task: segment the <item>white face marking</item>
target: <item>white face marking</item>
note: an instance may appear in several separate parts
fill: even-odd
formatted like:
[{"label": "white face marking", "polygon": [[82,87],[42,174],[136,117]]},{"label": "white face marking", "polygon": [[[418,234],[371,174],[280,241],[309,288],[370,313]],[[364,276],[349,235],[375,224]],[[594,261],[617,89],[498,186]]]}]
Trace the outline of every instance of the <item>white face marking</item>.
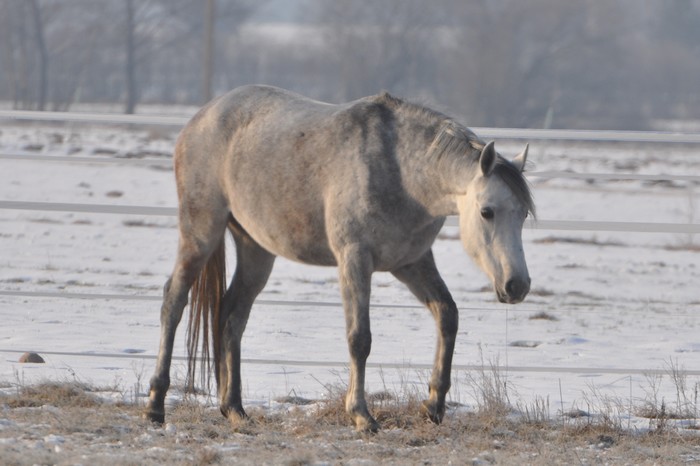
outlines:
[{"label": "white face marking", "polygon": [[514,303],[522,301],[529,290],[530,281],[523,251],[521,232],[528,211],[498,176],[485,176],[479,175],[468,192],[458,198],[461,236],[464,248],[490,279],[501,302]]}]

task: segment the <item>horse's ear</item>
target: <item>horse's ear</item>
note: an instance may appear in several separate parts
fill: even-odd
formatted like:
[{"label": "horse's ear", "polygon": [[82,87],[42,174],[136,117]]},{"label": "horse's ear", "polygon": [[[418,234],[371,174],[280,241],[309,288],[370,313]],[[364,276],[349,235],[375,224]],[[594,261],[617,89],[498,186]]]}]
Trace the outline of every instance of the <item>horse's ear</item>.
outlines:
[{"label": "horse's ear", "polygon": [[521,172],[524,170],[527,159],[529,144],[526,144],[526,145],[523,151],[519,154],[511,161],[515,167],[519,169]]},{"label": "horse's ear", "polygon": [[494,145],[494,141],[489,141],[484,147],[481,152],[479,162],[481,170],[483,176],[487,176],[491,173],[495,166],[497,158],[497,156]]}]

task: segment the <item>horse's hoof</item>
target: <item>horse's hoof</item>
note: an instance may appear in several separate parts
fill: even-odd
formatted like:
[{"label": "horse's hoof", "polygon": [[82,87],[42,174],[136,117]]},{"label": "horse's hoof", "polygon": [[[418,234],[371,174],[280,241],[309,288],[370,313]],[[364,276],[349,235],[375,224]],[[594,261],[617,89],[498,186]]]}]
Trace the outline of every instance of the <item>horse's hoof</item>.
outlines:
[{"label": "horse's hoof", "polygon": [[237,409],[235,408],[227,408],[221,407],[220,409],[222,413],[227,419],[234,432],[249,435],[256,435],[256,422],[251,418],[247,414],[242,408]]},{"label": "horse's hoof", "polygon": [[148,420],[149,421],[160,425],[164,424],[165,420],[165,412],[160,412],[148,411],[143,414],[144,419]]},{"label": "horse's hoof", "polygon": [[225,418],[232,420],[240,420],[249,419],[247,414],[242,407],[230,407],[220,406],[220,411]]},{"label": "horse's hoof", "polygon": [[420,409],[422,414],[427,416],[432,422],[439,425],[442,421],[444,417],[445,411],[444,407],[440,409],[428,400],[424,400],[422,404]]},{"label": "horse's hoof", "polygon": [[357,418],[355,421],[355,427],[357,432],[361,433],[376,434],[379,430],[380,427],[378,422],[374,418],[370,417],[369,419],[363,418]]}]

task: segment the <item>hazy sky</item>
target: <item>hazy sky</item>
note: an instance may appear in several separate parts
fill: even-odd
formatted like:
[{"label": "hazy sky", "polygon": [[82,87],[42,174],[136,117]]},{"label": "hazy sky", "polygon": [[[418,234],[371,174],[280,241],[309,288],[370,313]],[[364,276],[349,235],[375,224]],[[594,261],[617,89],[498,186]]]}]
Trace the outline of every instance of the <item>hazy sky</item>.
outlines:
[{"label": "hazy sky", "polygon": [[264,0],[267,2],[257,13],[253,15],[253,19],[261,22],[276,21],[301,21],[304,19],[299,17],[301,13],[302,8],[300,8],[307,0]]}]

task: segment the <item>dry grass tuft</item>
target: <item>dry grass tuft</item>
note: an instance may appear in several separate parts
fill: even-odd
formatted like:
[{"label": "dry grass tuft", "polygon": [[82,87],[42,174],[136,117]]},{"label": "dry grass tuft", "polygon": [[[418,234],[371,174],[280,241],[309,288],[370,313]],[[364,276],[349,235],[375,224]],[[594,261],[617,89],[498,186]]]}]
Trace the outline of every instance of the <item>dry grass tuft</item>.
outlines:
[{"label": "dry grass tuft", "polygon": [[33,386],[24,386],[20,387],[16,396],[11,396],[5,401],[10,408],[25,407],[39,407],[47,405],[58,407],[74,407],[87,408],[101,405],[102,401],[91,393],[87,386],[77,383],[67,383],[46,382]]},{"label": "dry grass tuft", "polygon": [[216,451],[212,449],[203,449],[196,452],[194,460],[192,464],[195,466],[203,466],[215,464],[219,464],[223,458],[222,457],[221,453]]},{"label": "dry grass tuft", "polygon": [[683,251],[696,253],[700,252],[700,245],[691,243],[690,242],[685,244],[673,245],[669,245],[665,247],[666,250],[671,251]]}]

